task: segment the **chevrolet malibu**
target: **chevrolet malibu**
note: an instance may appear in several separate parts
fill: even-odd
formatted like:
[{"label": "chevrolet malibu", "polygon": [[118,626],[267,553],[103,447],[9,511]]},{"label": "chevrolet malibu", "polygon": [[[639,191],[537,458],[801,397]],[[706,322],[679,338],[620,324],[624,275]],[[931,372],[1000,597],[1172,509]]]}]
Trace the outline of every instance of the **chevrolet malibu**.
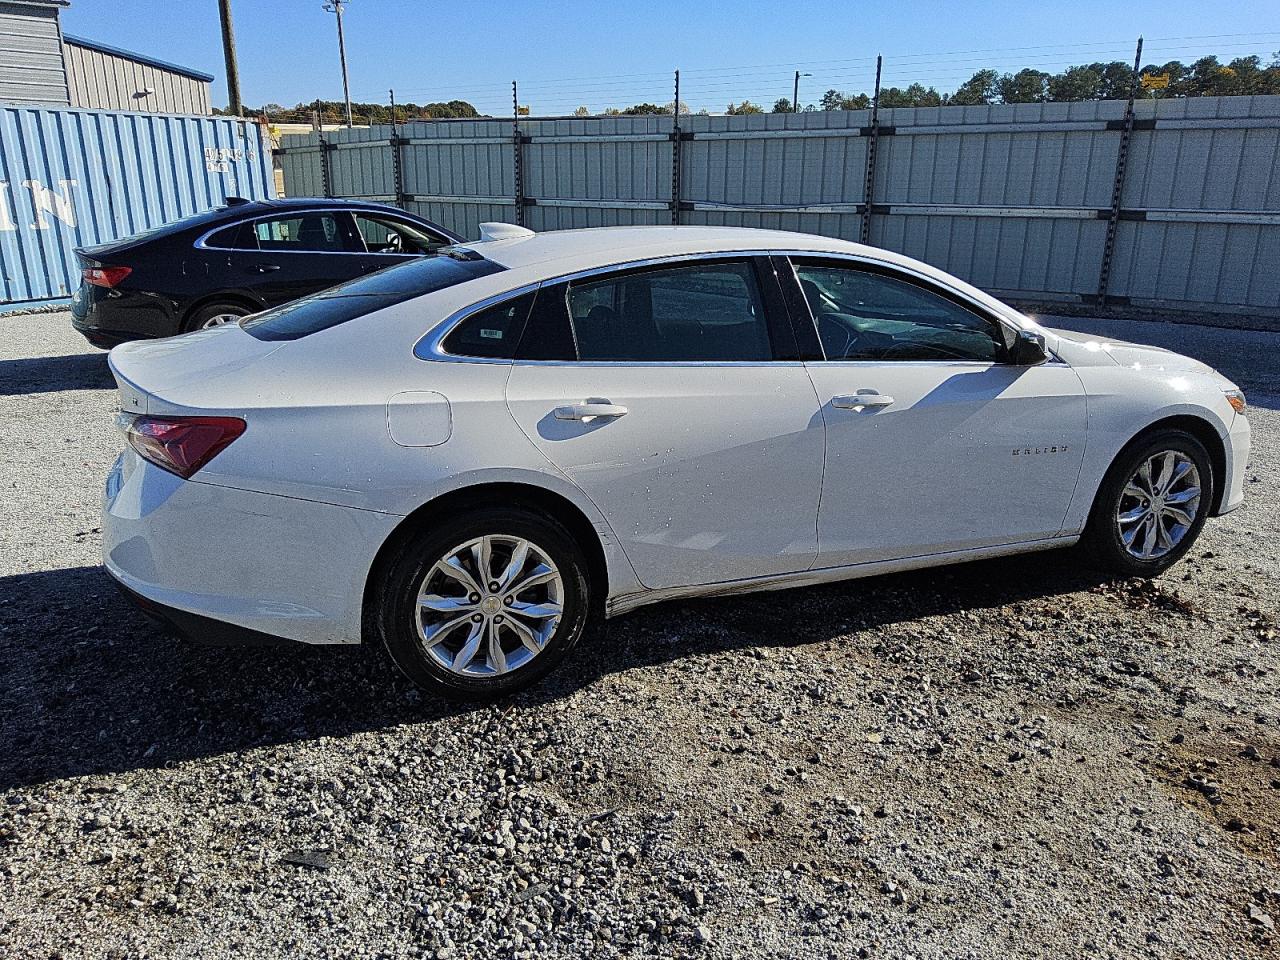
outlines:
[{"label": "chevrolet malibu", "polygon": [[1186,554],[1208,518],[1240,506],[1250,434],[1240,390],[1206,365],[1168,351],[1050,331],[966,283],[907,257],[835,239],[762,230],[692,227],[612,228],[541,233],[486,223],[481,238],[251,317],[174,339],[117,346],[110,355],[128,445],[107,479],[103,531],[106,568],[141,606],[196,638],[286,639],[314,644],[381,643],[412,681],[454,697],[493,697],[532,684],[563,659],[598,619],[668,598],[788,587],[1078,544],[1098,563],[1123,575],[1154,577]]}]

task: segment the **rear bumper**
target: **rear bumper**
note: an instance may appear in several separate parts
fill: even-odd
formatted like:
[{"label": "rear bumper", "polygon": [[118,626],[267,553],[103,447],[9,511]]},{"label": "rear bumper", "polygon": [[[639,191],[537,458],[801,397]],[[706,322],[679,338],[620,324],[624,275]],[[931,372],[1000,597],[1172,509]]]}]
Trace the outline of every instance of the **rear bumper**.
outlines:
[{"label": "rear bumper", "polygon": [[285,638],[261,633],[221,621],[160,604],[129,588],[112,574],[114,580],[121,593],[143,613],[162,626],[196,643],[218,646],[288,646],[295,642]]},{"label": "rear bumper", "polygon": [[401,518],[397,516],[183,480],[146,462],[129,449],[117,460],[107,481],[103,512],[103,563],[109,573],[148,610],[187,634],[221,641],[221,636],[262,642],[265,637],[315,644],[360,643],[364,586],[375,555]]},{"label": "rear bumper", "polygon": [[72,326],[95,347],[109,348],[124,342],[170,336],[181,332],[175,315],[164,299],[156,295],[129,291],[109,291],[83,282],[73,296],[71,302]]}]

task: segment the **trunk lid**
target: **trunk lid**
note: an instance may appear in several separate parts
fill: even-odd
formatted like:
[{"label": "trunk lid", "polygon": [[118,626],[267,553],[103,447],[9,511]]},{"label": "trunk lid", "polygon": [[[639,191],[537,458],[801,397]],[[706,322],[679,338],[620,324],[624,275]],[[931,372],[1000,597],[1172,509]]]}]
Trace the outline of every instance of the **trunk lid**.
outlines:
[{"label": "trunk lid", "polygon": [[260,341],[244,332],[236,323],[158,340],[129,342],[116,347],[109,353],[109,365],[117,384],[121,410],[130,413],[179,415],[201,410],[233,408],[243,396],[242,389],[220,390],[222,386],[243,385],[242,372],[283,347],[285,343]]}]

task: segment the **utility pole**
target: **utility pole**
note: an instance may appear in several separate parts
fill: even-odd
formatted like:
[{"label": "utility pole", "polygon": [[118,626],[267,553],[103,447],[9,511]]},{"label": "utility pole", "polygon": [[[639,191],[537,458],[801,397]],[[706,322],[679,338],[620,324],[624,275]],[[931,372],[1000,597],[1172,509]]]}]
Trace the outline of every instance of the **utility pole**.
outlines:
[{"label": "utility pole", "polygon": [[222,37],[223,42],[229,103],[229,111],[238,118],[243,114],[243,107],[241,98],[230,0],[219,0]]},{"label": "utility pole", "polygon": [[794,78],[792,107],[794,112],[799,113],[798,88],[799,80],[801,76],[807,77],[811,77],[812,73],[802,73],[796,69]]},{"label": "utility pole", "polygon": [[349,129],[353,125],[351,101],[350,96],[343,27],[343,16],[345,0],[332,0],[322,6],[324,10],[336,14],[338,39],[344,90],[346,125]]}]

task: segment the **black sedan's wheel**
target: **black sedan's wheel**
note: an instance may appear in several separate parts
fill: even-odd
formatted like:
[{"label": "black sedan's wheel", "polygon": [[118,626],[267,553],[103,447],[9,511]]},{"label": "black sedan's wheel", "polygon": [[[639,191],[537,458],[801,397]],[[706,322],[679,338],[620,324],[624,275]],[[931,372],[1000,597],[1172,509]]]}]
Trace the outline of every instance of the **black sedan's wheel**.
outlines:
[{"label": "black sedan's wheel", "polygon": [[185,328],[187,332],[200,329],[210,328],[236,322],[240,319],[250,314],[252,310],[242,305],[233,303],[216,303],[202,307],[193,313],[187,322]]},{"label": "black sedan's wheel", "polygon": [[1214,498],[1214,478],[1209,455],[1198,439],[1180,430],[1164,430],[1141,439],[1122,452],[1110,469],[1097,496],[1083,541],[1102,565],[1126,576],[1155,577],[1183,557],[1199,535]]},{"label": "black sedan's wheel", "polygon": [[434,526],[402,547],[389,564],[375,615],[382,639],[393,661],[410,679],[427,689],[457,698],[486,698],[510,693],[533,684],[559,663],[580,639],[590,619],[589,577],[581,549],[564,528],[551,519],[524,509],[489,507]]}]

